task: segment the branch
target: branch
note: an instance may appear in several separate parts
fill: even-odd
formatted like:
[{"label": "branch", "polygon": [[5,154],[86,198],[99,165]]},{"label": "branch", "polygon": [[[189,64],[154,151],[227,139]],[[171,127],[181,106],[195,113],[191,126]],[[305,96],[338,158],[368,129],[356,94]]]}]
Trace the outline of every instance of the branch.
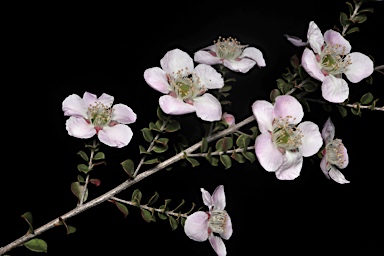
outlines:
[{"label": "branch", "polygon": [[[201,147],[202,142],[200,141],[185,150],[166,160],[160,163],[156,166],[138,175],[132,180],[127,180],[104,194],[84,204],[79,206],[72,210],[36,229],[35,229],[33,234],[28,234],[24,235],[5,246],[0,248],[0,256],[7,252],[14,248],[23,244],[29,240],[56,226],[61,225],[62,221],[64,221],[81,213],[97,205],[110,199],[127,188],[137,183],[147,177],[184,158],[184,154],[189,154],[193,152]],[[222,137],[223,137],[236,131],[241,127],[255,120],[255,116],[250,116],[237,124],[226,129],[218,133],[212,135],[206,138],[207,142],[210,142]]]}]

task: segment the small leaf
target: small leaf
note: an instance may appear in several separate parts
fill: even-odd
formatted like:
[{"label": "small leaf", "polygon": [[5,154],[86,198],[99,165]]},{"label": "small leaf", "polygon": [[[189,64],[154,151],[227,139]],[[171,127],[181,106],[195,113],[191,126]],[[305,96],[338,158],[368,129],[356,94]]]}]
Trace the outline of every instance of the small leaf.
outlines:
[{"label": "small leaf", "polygon": [[147,151],[143,146],[139,145],[140,154],[150,154],[152,153],[148,152]]},{"label": "small leaf", "polygon": [[254,139],[256,138],[258,134],[258,130],[257,126],[254,126],[250,128],[250,129],[252,133],[251,138]]},{"label": "small leaf", "polygon": [[297,55],[296,54],[294,55],[290,58],[290,64],[293,66],[291,67],[297,68],[299,67],[300,61]]},{"label": "small leaf", "polygon": [[243,156],[246,158],[252,163],[256,160],[255,154],[251,152],[246,151],[242,151]]},{"label": "small leaf", "polygon": [[179,122],[175,120],[172,120],[166,125],[165,130],[167,132],[174,132],[180,129],[180,124]]},{"label": "small leaf", "polygon": [[202,143],[200,148],[200,152],[202,153],[207,151],[208,149],[208,143],[205,137],[202,138]]},{"label": "small leaf", "polygon": [[231,156],[231,158],[235,160],[240,163],[244,163],[246,160],[246,158],[241,154],[239,154],[235,151],[234,150]]},{"label": "small leaf", "polygon": [[94,186],[99,186],[101,182],[99,179],[90,179],[89,181],[90,183],[96,185]]},{"label": "small leaf", "polygon": [[67,235],[75,232],[76,230],[76,228],[72,226],[67,225],[65,221],[60,217],[59,216],[60,224],[65,226],[67,233]]},{"label": "small leaf", "polygon": [[228,85],[223,86],[219,91],[222,92],[227,92],[231,90],[232,88],[232,86]]},{"label": "small leaf", "polygon": [[160,120],[163,121],[167,119],[167,115],[164,113],[160,107],[159,105],[157,108],[157,115]]},{"label": "small leaf", "polygon": [[185,155],[185,159],[192,164],[192,167],[196,167],[197,166],[201,164],[195,159],[188,157]]},{"label": "small leaf", "polygon": [[304,90],[308,92],[313,92],[317,90],[318,88],[318,84],[310,80],[311,81],[306,82],[303,86]]},{"label": "small leaf", "polygon": [[358,14],[359,13],[368,12],[374,13],[374,9],[372,8],[367,8],[359,10]]},{"label": "small leaf", "polygon": [[220,160],[225,167],[225,169],[229,169],[232,165],[232,163],[231,158],[227,155],[223,155],[225,154],[221,155],[220,156]]},{"label": "small leaf", "polygon": [[159,163],[160,161],[156,158],[152,159],[142,162],[144,163],[142,164],[150,164]]},{"label": "small leaf", "polygon": [[355,23],[363,23],[366,19],[367,21],[367,16],[365,14],[362,14],[358,15],[352,18],[352,21]]},{"label": "small leaf", "polygon": [[222,138],[216,142],[216,150],[219,152],[225,152],[229,149],[232,148],[233,144],[232,138],[228,137],[224,137]]},{"label": "small leaf", "polygon": [[159,144],[161,145],[154,145],[152,149],[154,152],[158,153],[162,153],[166,151],[168,149],[168,145],[163,145]]},{"label": "small leaf", "polygon": [[142,194],[140,190],[139,189],[135,189],[132,194],[131,201],[135,203],[135,206],[140,207],[140,202],[142,198]]},{"label": "small leaf", "polygon": [[115,204],[119,210],[123,213],[125,219],[128,216],[129,212],[127,207],[123,204],[119,202],[114,201]]},{"label": "small leaf", "polygon": [[144,139],[148,142],[151,142],[153,139],[152,131],[148,128],[145,128],[141,129]]},{"label": "small leaf", "polygon": [[161,132],[160,128],[159,130],[155,123],[151,122],[149,124],[149,129],[154,130],[160,132]]},{"label": "small leaf", "polygon": [[91,170],[84,164],[81,164],[77,165],[77,167],[79,171],[85,173],[87,173]]},{"label": "small leaf", "polygon": [[152,219],[152,213],[149,211],[145,209],[141,209],[141,214],[144,220],[149,223]]},{"label": "small leaf", "polygon": [[169,140],[168,138],[160,138],[156,140],[155,141],[155,142],[163,145],[167,145],[167,144]]},{"label": "small leaf", "polygon": [[275,102],[275,98],[280,95],[281,95],[281,94],[280,90],[276,89],[273,89],[270,94],[270,99],[273,104]]},{"label": "small leaf", "polygon": [[36,252],[43,252],[47,253],[47,244],[44,240],[36,238],[30,240],[25,243],[24,242],[24,246],[28,248],[30,250]]},{"label": "small leaf", "polygon": [[183,198],[182,201],[177,207],[172,210],[173,212],[177,211],[180,207],[184,205],[185,201]]},{"label": "small leaf", "polygon": [[[73,194],[77,197],[80,202],[81,198],[81,197],[84,190],[84,185],[82,185],[78,182],[75,182],[71,183],[71,190]],[[85,192],[84,198],[83,202],[85,202],[87,198],[88,194],[88,188]]]},{"label": "small leaf", "polygon": [[134,164],[132,160],[130,159],[128,159],[120,163],[122,166],[125,172],[131,177],[133,176],[134,172]]},{"label": "small leaf", "polygon": [[175,230],[178,226],[178,222],[172,217],[174,216],[169,216],[168,219],[169,217],[169,222],[172,229],[173,230]]},{"label": "small leaf", "polygon": [[85,160],[87,163],[89,160],[89,159],[87,155],[84,151],[79,151],[77,154],[81,156],[83,160]]},{"label": "small leaf", "polygon": [[[157,212],[160,219],[165,220],[168,218],[167,215],[161,212]],[[158,208],[165,211],[163,212],[168,211],[168,208],[165,208],[165,205],[163,205]]]},{"label": "small leaf", "polygon": [[347,115],[347,111],[345,107],[338,105],[337,106],[337,107],[342,117],[348,116]]},{"label": "small leaf", "polygon": [[360,31],[358,27],[352,27],[354,28],[350,28],[347,32],[346,34],[350,34],[355,32],[359,32]]},{"label": "small leaf", "polygon": [[250,137],[244,134],[242,134],[237,138],[236,143],[236,145],[241,148],[247,148],[250,142]]},{"label": "small leaf", "polygon": [[28,234],[29,233],[33,233],[34,231],[32,224],[33,224],[33,220],[31,212],[27,212],[22,215],[20,216],[26,220],[29,226]]},{"label": "small leaf", "polygon": [[186,219],[185,217],[181,217],[180,222],[180,223],[184,228]]},{"label": "small leaf", "polygon": [[159,195],[156,191],[155,194],[152,196],[147,204],[148,205],[150,205],[154,203],[158,200],[159,196]]},{"label": "small leaf", "polygon": [[105,154],[102,152],[98,152],[94,157],[93,159],[96,160],[100,160],[105,159]]},{"label": "small leaf", "polygon": [[351,24],[351,22],[348,18],[347,14],[343,12],[341,12],[340,15],[340,24],[344,27],[349,24]]},{"label": "small leaf", "polygon": [[360,102],[362,104],[370,104],[373,100],[374,96],[373,98],[373,95],[369,92],[365,94],[361,97]]}]

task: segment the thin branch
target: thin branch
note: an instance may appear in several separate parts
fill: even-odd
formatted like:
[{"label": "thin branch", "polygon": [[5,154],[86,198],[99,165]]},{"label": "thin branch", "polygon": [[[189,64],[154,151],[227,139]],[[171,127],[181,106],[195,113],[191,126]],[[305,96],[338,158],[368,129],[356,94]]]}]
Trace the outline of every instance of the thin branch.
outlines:
[{"label": "thin branch", "polygon": [[[384,106],[380,107],[377,107],[373,108],[370,106],[368,106],[360,105],[359,109],[368,109],[373,110],[384,111]],[[307,98],[304,99],[311,102],[315,102],[321,104],[328,104],[328,102],[323,101],[315,99]],[[355,104],[340,104],[341,106],[345,106],[350,107],[356,109],[357,109],[357,105]]]},{"label": "thin branch", "polygon": [[[239,148],[232,150],[228,150],[224,152],[219,152],[217,151],[210,153],[210,155],[216,155],[229,154],[235,152],[240,152],[244,151],[244,148]],[[195,154],[187,154],[188,157],[205,157],[209,154],[208,153],[199,153]],[[254,149],[254,146],[250,146],[245,149],[249,150]]]},{"label": "thin branch", "polygon": [[[188,154],[193,152],[201,147],[202,142],[200,141],[185,150],[166,160],[160,163],[156,166],[138,175],[132,180],[127,180],[122,183],[104,194],[72,210],[36,229],[35,229],[33,234],[28,234],[24,235],[5,246],[0,248],[0,256],[7,252],[14,248],[23,244],[29,240],[56,226],[60,225],[62,221],[64,221],[81,213],[97,205],[110,199],[117,194],[147,177],[184,158],[184,154]],[[241,127],[255,120],[255,116],[250,116],[237,124],[206,138],[207,142],[210,142],[227,135],[232,133],[237,130]]]}]

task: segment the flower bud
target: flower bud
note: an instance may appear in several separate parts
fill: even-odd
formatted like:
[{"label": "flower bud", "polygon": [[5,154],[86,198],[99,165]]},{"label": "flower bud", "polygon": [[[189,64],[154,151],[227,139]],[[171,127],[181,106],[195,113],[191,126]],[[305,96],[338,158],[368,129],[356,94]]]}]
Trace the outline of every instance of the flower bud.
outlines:
[{"label": "flower bud", "polygon": [[226,113],[228,112],[224,112],[222,116],[222,120],[229,126],[231,126],[235,124],[235,117],[231,114]]}]

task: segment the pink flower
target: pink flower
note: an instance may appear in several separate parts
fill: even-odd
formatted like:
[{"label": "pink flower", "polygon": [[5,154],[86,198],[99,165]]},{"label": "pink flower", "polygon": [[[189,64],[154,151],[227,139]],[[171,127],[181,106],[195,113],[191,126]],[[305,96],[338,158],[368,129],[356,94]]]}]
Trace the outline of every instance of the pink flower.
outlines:
[{"label": "pink flower", "polygon": [[222,119],[228,126],[231,126],[235,124],[235,118],[232,114],[228,114],[226,111],[224,114],[223,112]]},{"label": "pink flower", "polygon": [[62,109],[64,112],[64,116],[70,116],[66,123],[66,128],[69,135],[79,138],[90,138],[97,134],[99,140],[106,145],[120,148],[126,146],[131,140],[133,134],[131,128],[126,125],[136,121],[136,114],[127,106],[123,104],[116,104],[112,107],[114,97],[104,93],[98,98],[93,94],[85,92],[82,99],[76,93],[69,96],[62,102]]},{"label": "pink flower", "polygon": [[[226,202],[224,190],[224,186],[220,185],[215,190],[212,195],[201,187],[202,196],[204,204],[209,208],[208,212],[198,211],[188,216],[185,222],[184,229],[187,236],[193,240],[201,242],[208,240],[218,256],[224,256],[227,254],[225,245],[222,238],[228,240],[231,236],[233,232],[231,220],[228,214],[225,210]],[[214,235],[213,233],[219,234],[219,236]]]},{"label": "pink flower", "polygon": [[303,53],[302,58],[302,66],[310,76],[322,82],[321,90],[323,98],[330,102],[337,103],[345,102],[349,95],[349,88],[347,83],[342,77],[343,73],[351,83],[357,83],[372,74],[374,69],[373,61],[367,56],[359,52],[350,53],[351,49],[351,45],[340,33],[333,30],[327,30],[323,36],[317,25],[311,20],[307,34],[308,42],[312,49],[306,48]]},{"label": "pink flower", "polygon": [[199,63],[203,63],[209,65],[222,64],[229,69],[236,72],[247,73],[256,63],[259,67],[263,67],[266,65],[263,56],[262,52],[258,49],[254,47],[248,47],[248,45],[242,45],[235,39],[231,37],[227,38],[227,39],[219,37],[218,41],[212,45],[204,48],[198,51],[194,55],[194,60]]},{"label": "pink flower", "polygon": [[348,165],[349,161],[347,150],[340,139],[334,139],[335,131],[335,127],[330,118],[328,118],[322,129],[322,137],[324,141],[325,147],[323,151],[323,157],[320,164],[320,168],[328,179],[331,178],[335,181],[341,184],[349,183],[349,181],[345,179],[344,175],[336,168],[344,169]]},{"label": "pink flower", "polygon": [[186,53],[178,49],[174,49],[166,53],[160,62],[161,68],[157,67],[146,69],[144,73],[144,78],[148,85],[160,92],[166,95],[159,97],[159,104],[161,108],[166,114],[179,115],[195,112],[200,119],[207,121],[217,121],[221,119],[222,113],[221,103],[211,94],[205,92],[209,89],[221,89],[224,85],[224,81],[220,73],[210,66],[204,64],[200,64],[194,67],[193,59]]},{"label": "pink flower", "polygon": [[261,133],[255,140],[255,152],[259,162],[266,171],[275,172],[277,178],[281,180],[292,180],[299,176],[302,167],[303,157],[308,157],[313,155],[318,152],[322,145],[322,138],[318,126],[310,121],[301,122],[304,114],[301,104],[293,96],[287,95],[276,96],[274,105],[264,100],[258,100],[253,103],[252,110],[258,124],[258,127]]}]

